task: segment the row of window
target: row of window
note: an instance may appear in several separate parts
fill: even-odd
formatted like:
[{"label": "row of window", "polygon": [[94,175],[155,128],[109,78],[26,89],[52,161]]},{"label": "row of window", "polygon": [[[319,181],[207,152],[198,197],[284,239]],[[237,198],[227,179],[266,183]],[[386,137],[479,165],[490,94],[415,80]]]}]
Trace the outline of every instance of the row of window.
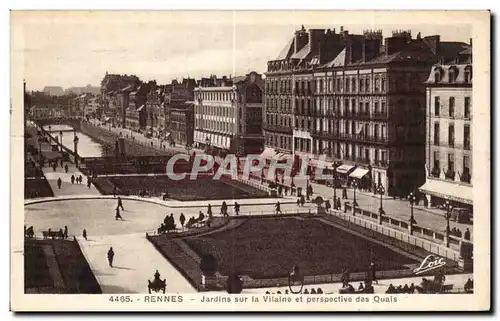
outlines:
[{"label": "row of window", "polygon": [[[318,113],[322,111],[326,114],[329,111],[339,113],[343,109],[345,114],[350,113],[356,113],[358,112],[368,114],[387,114],[386,101],[362,101],[357,102],[358,99],[343,99],[343,105],[341,105],[342,99],[325,99],[319,98],[317,99],[295,99],[295,112],[303,114],[305,112],[309,113],[312,110]],[[269,98],[267,101],[266,109],[269,111],[273,110],[286,111],[291,111],[291,99]],[[405,103],[402,100],[400,103]]]},{"label": "row of window", "polygon": [[[440,96],[435,96],[434,99],[434,116],[437,117],[441,117],[442,113],[441,112],[443,108],[444,110],[445,105],[441,103],[441,101]],[[464,97],[464,102],[463,117],[466,119],[470,119],[471,113],[471,98],[469,97]],[[455,97],[452,96],[448,98],[448,117],[453,118],[456,116],[455,113]]]},{"label": "row of window", "polygon": [[228,133],[232,133],[234,128],[232,124],[227,122],[211,120],[205,120],[201,121],[200,119],[196,119],[195,122],[195,127],[198,128],[202,128],[211,131],[215,131]]},{"label": "row of window", "polygon": [[[304,91],[318,93],[328,93],[339,92],[350,93],[361,92],[372,92],[371,84],[369,76],[360,76],[360,78],[354,77],[327,78],[321,79],[296,81],[294,89],[292,86],[292,79],[271,79],[266,82],[266,93],[290,93],[293,89],[297,92]],[[373,92],[386,92],[386,78],[375,76],[373,83],[374,85]]]},{"label": "row of window", "polygon": [[452,179],[459,178],[463,182],[470,183],[472,171],[471,172],[470,156],[465,154],[462,158],[462,167],[460,168],[456,166],[456,156],[452,153],[447,154],[447,159],[446,167],[442,169],[441,164],[441,156],[439,151],[434,151],[433,154],[433,160],[432,158],[433,167],[431,170],[431,175],[435,177],[440,177],[442,170],[446,173],[444,175],[446,179]]},{"label": "row of window", "polygon": [[200,100],[223,101],[230,101],[235,100],[235,93],[231,92],[224,91],[222,92],[211,91],[209,92],[196,92],[195,91],[194,96],[196,100]]},{"label": "row of window", "polygon": [[195,113],[199,115],[211,115],[234,118],[234,108],[231,106],[221,106],[201,105],[196,105],[195,109]]},{"label": "row of window", "polygon": [[[465,124],[463,128],[463,148],[469,150],[471,149],[470,132],[470,125],[466,124]],[[448,127],[448,146],[451,147],[455,147],[455,124],[449,124]],[[435,121],[434,126],[434,145],[438,146],[441,144],[440,139],[440,123]]]}]

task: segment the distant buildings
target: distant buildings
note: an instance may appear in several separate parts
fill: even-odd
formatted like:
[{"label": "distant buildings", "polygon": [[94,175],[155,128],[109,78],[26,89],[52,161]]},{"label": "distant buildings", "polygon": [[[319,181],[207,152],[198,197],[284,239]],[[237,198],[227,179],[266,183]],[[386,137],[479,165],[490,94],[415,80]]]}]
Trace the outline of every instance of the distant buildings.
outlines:
[{"label": "distant buildings", "polygon": [[197,146],[224,153],[228,152],[242,154],[262,151],[263,145],[262,128],[262,113],[264,85],[261,75],[255,72],[251,72],[245,76],[231,79],[225,77],[217,79],[214,75],[209,79],[202,79],[199,83],[199,87],[194,90],[194,112],[195,122],[194,141]]},{"label": "distant buildings", "polygon": [[85,94],[99,95],[101,92],[101,88],[96,86],[91,86],[89,83],[87,86],[83,87],[73,87],[67,88],[64,92],[64,94],[68,95],[70,94],[74,94],[78,95]]},{"label": "distant buildings", "polygon": [[471,50],[467,49],[455,62],[444,64],[438,64],[433,67],[426,82],[427,106],[426,129],[426,182],[419,188],[427,197],[427,206],[438,206],[449,200],[454,207],[462,207],[471,208],[473,200],[472,183],[472,146],[471,142],[472,132],[472,77]]},{"label": "distant buildings", "polygon": [[318,155],[326,154],[326,167],[340,180],[348,183],[356,179],[361,188],[374,191],[380,186],[391,195],[405,195],[421,186],[425,179],[425,81],[432,66],[440,60],[446,61],[453,60],[470,47],[466,43],[441,42],[439,36],[420,37],[412,38],[410,31],[394,31],[391,37],[383,39],[381,31],[366,31],[361,35],[350,34],[341,28],[339,34],[335,30],[313,29],[307,31],[302,27],[289,42],[275,60],[269,61],[266,76],[265,123],[264,127],[265,145],[271,153],[307,157],[311,159],[309,165],[312,169],[318,165]]},{"label": "distant buildings", "polygon": [[58,86],[47,86],[43,88],[43,92],[51,96],[63,96],[64,94],[62,87]]}]

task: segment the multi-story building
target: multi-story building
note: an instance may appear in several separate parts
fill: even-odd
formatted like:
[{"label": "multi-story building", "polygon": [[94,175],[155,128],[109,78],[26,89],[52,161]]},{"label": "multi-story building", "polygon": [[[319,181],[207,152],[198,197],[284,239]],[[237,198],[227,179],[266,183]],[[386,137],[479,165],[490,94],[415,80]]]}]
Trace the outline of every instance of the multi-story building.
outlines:
[{"label": "multi-story building", "polygon": [[318,166],[318,155],[325,154],[327,162],[320,167],[335,168],[336,177],[347,181],[358,180],[362,188],[372,190],[381,184],[390,195],[405,195],[425,182],[425,83],[431,66],[441,59],[448,60],[452,59],[469,46],[465,43],[441,42],[439,36],[411,38],[411,31],[394,31],[391,36],[383,40],[381,31],[365,31],[363,35],[352,35],[342,29],[340,34],[329,30],[308,30],[302,28],[286,46],[276,60],[268,62],[268,71],[266,75],[266,111],[264,132],[267,147],[279,152],[309,157],[311,167]]},{"label": "multi-story building", "polygon": [[264,85],[261,75],[255,72],[251,72],[244,77],[226,78],[217,79],[213,77],[206,81],[200,81],[200,87],[195,89],[194,113],[195,121],[194,141],[197,146],[207,147],[214,151],[237,153],[242,155],[248,153],[261,151],[263,140],[261,132],[263,95]]},{"label": "multi-story building", "polygon": [[426,182],[420,189],[426,196],[426,206],[438,206],[449,200],[453,205],[472,208],[472,146],[471,142],[472,130],[472,68],[471,59],[466,59],[452,64],[443,65],[439,64],[433,67],[426,83],[427,87],[426,150]]},{"label": "multi-story building", "polygon": [[163,86],[151,86],[150,90],[147,95],[146,105],[147,115],[146,125],[153,131],[159,132],[164,130],[165,126],[164,110],[163,97]]},{"label": "multi-story building", "polygon": [[100,102],[99,97],[92,97],[88,99],[84,108],[84,115],[89,115],[89,116],[93,115],[97,112],[100,107]]},{"label": "multi-story building", "polygon": [[193,104],[189,102],[182,103],[177,103],[171,104],[169,109],[170,115],[170,141],[174,142],[182,146],[188,145],[192,146],[194,141],[193,142],[194,130],[194,121]]}]

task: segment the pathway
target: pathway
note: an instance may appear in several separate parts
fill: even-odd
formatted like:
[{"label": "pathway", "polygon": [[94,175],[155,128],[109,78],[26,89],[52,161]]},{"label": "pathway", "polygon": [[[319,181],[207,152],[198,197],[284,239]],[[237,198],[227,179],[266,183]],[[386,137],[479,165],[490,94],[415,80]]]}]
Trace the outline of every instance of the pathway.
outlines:
[{"label": "pathway", "polygon": [[[195,293],[197,292],[181,274],[163,257],[145,237],[144,233],[136,234],[104,236],[89,237],[87,241],[80,237],[77,239],[86,258],[104,293],[148,293],[148,279],[153,281],[153,275],[157,269],[160,274],[162,279],[167,279],[167,293]],[[108,266],[107,253],[111,246],[115,254],[114,258],[113,267]]]},{"label": "pathway", "polygon": [[[61,168],[59,163],[55,171],[46,165],[43,169],[45,176],[51,187],[55,196],[70,195],[78,195],[82,194],[89,195],[100,195],[99,191],[92,184],[90,188],[87,187],[87,179],[85,175],[79,171],[73,163],[67,162],[63,163],[68,165],[68,172],[67,174],[62,166]],[[76,177],[82,176],[83,179],[81,184],[71,184],[71,177],[73,174]],[[57,187],[57,178],[61,178],[62,182],[61,190]]]}]

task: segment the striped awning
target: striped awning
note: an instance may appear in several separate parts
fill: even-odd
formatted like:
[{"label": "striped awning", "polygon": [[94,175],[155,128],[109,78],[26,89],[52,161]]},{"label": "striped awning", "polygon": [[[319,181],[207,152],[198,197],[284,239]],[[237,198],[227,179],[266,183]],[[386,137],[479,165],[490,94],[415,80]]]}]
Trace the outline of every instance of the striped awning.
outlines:
[{"label": "striped awning", "polygon": [[459,202],[472,205],[473,203],[473,191],[471,186],[462,185],[455,183],[431,179],[427,179],[424,185],[422,185],[419,189],[421,192],[445,199],[448,199]]},{"label": "striped awning", "polygon": [[369,172],[369,170],[361,168],[357,168],[348,176],[350,177],[360,179],[364,176]]},{"label": "striped awning", "polygon": [[356,166],[345,164],[342,165],[338,167],[337,167],[336,171],[339,173],[343,174],[347,174]]}]

